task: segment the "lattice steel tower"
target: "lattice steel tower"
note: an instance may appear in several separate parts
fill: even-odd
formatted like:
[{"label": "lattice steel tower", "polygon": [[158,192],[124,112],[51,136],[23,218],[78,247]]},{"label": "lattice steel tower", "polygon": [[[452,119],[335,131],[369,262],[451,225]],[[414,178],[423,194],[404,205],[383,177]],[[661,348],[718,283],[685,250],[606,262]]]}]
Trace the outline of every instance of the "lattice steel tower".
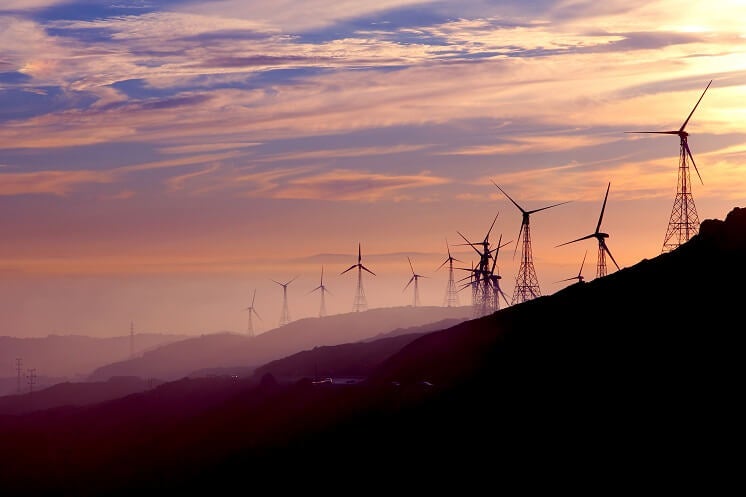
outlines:
[{"label": "lattice steel tower", "polygon": [[664,134],[677,135],[680,139],[680,143],[678,167],[677,192],[674,201],[666,233],[662,247],[663,253],[672,251],[698,233],[699,221],[693,197],[690,188],[690,173],[688,165],[689,158],[701,182],[703,183],[687,141],[689,134],[684,130],[703,97],[712,82],[712,79],[708,84],[687,118],[678,130],[666,131],[634,131],[625,133]]},{"label": "lattice steel tower", "polygon": [[339,274],[341,275],[357,267],[357,285],[356,292],[353,304],[353,311],[356,312],[367,310],[367,301],[363,287],[362,272],[363,270],[375,276],[376,274],[361,264],[361,246],[359,242],[358,260],[357,264],[354,264],[344,271]]},{"label": "lattice steel tower", "polygon": [[512,299],[512,304],[521,303],[534,298],[541,296],[538,278],[533,264],[531,243],[530,226],[530,215],[534,213],[567,203],[568,201],[558,203],[537,209],[526,211],[519,205],[498,185],[493,180],[492,183],[522,212],[522,220],[514,252],[514,256],[523,235],[521,260],[518,272],[516,277]]},{"label": "lattice steel tower", "polygon": [[436,271],[443,267],[445,264],[449,264],[449,277],[444,300],[444,306],[447,307],[459,306],[458,291],[455,284],[453,263],[454,261],[463,262],[451,256],[448,243],[446,238],[446,243],[448,256],[440,266],[436,270]]},{"label": "lattice steel tower", "polygon": [[287,292],[287,288],[289,284],[297,278],[297,276],[283,284],[274,280],[271,280],[283,287],[283,302],[281,314],[279,322],[279,326],[283,326],[291,321],[290,315],[288,307]]}]

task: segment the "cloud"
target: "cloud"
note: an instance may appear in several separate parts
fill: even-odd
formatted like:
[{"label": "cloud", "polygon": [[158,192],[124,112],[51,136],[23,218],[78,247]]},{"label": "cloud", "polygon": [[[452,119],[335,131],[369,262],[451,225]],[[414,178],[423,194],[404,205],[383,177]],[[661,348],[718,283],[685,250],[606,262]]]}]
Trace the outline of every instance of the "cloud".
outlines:
[{"label": "cloud", "polygon": [[220,166],[217,164],[215,164],[200,170],[193,172],[185,174],[172,177],[166,180],[167,189],[173,191],[183,189],[186,182],[191,179],[201,176],[209,174],[218,170]]},{"label": "cloud", "polygon": [[380,0],[374,3],[355,0],[305,0],[301,2],[294,0],[276,0],[270,3],[262,1],[222,0],[207,3],[195,2],[180,8],[182,11],[199,14],[224,16],[230,18],[258,20],[269,25],[290,33],[296,33],[328,26],[343,20],[361,17],[402,7],[431,4],[433,0]]},{"label": "cloud", "polygon": [[83,184],[98,183],[110,183],[114,181],[112,172],[79,170],[80,171],[44,171],[20,173],[0,173],[0,196],[31,194],[43,194],[66,195]]},{"label": "cloud", "polygon": [[257,162],[269,162],[303,160],[310,160],[361,157],[365,157],[413,152],[419,151],[429,147],[429,145],[396,145],[394,146],[371,147],[332,149],[327,149],[270,155],[265,157],[257,158]]},{"label": "cloud", "polygon": [[562,135],[564,136],[527,136],[512,138],[506,138],[504,143],[493,145],[487,145],[464,147],[449,151],[440,152],[439,155],[476,155],[519,154],[533,152],[545,152],[569,150],[600,145],[618,140],[618,137],[592,135],[584,136]]},{"label": "cloud", "polygon": [[416,175],[400,175],[362,172],[339,169],[318,174],[290,180],[287,184],[272,192],[272,198],[333,200],[344,201],[352,200],[359,201],[375,201],[398,194],[405,190],[435,186],[450,183],[449,179],[424,173]]}]

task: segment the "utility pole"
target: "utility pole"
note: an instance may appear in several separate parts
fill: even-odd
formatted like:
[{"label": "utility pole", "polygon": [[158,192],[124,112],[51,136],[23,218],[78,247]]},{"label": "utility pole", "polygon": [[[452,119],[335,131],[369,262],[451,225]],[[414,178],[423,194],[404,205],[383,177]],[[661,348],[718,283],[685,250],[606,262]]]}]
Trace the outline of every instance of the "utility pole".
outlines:
[{"label": "utility pole", "polygon": [[131,320],[130,331],[130,359],[134,358],[135,354],[134,347],[134,325],[132,321]]},{"label": "utility pole", "polygon": [[36,368],[32,368],[27,370],[28,372],[27,376],[29,388],[29,394],[33,394],[34,385],[35,385],[37,377],[36,374]]},{"label": "utility pole", "polygon": [[16,358],[17,383],[17,394],[21,394],[21,381],[22,363],[22,359],[20,358]]}]

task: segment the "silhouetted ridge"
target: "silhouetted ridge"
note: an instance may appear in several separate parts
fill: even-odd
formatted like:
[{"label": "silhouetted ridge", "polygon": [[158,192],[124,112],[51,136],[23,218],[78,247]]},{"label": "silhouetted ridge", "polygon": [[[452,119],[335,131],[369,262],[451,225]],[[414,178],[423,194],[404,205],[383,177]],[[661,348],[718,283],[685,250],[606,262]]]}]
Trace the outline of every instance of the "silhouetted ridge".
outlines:
[{"label": "silhouetted ridge", "polygon": [[[226,377],[182,380],[95,406],[0,417],[0,486],[5,492],[44,490],[50,495],[132,495],[154,488],[175,495],[211,495],[283,482],[306,491],[338,483],[349,494],[351,481],[398,490],[403,482],[416,485],[421,494],[453,485],[468,495],[486,489],[504,490],[519,475],[521,487],[539,479],[556,490],[562,487],[608,486],[636,492],[643,487],[717,495],[724,482],[739,484],[744,411],[740,397],[744,375],[743,284],[746,268],[746,215],[736,208],[723,221],[705,220],[698,235],[674,250],[589,282],[576,283],[556,292],[414,339],[375,368],[368,381],[353,385],[317,384],[307,378],[290,384],[277,381],[272,371],[252,380]],[[356,348],[380,346],[384,341],[355,344]]]}]

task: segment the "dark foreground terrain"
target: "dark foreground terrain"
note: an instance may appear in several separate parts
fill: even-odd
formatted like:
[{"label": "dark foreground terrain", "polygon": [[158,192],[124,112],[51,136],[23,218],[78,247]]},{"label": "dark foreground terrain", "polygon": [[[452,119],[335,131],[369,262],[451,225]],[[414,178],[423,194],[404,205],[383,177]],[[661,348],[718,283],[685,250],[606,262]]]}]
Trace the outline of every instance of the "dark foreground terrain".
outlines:
[{"label": "dark foreground terrain", "polygon": [[231,377],[187,379],[166,383],[151,390],[93,406],[57,409],[0,418],[0,487],[4,496],[28,493],[55,495],[225,495],[293,491],[333,493],[454,491],[461,495],[533,490],[594,493],[673,493],[718,494],[739,489],[743,432],[744,277],[746,273],[746,210],[735,208],[724,220],[704,220],[697,236],[672,253],[661,255],[591,282],[574,284],[559,292],[416,338],[375,367],[366,381],[355,385],[315,384],[311,378],[290,382],[277,381],[271,374],[245,379]]}]

